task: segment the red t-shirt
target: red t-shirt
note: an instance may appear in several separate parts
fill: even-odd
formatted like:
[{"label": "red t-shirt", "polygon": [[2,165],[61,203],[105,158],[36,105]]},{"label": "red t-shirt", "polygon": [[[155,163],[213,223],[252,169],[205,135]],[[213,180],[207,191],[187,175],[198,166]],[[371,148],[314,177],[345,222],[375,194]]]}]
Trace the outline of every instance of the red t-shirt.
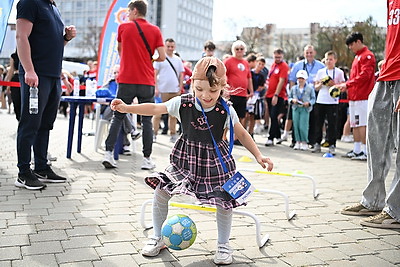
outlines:
[{"label": "red t-shirt", "polygon": [[[133,21],[129,21],[120,25],[118,28],[118,35],[117,40],[121,46],[120,58],[121,56],[120,64],[119,83],[150,85],[155,85],[154,70],[148,50],[147,50],[143,40],[140,35],[136,25]],[[143,19],[136,19],[143,32],[153,53],[156,49],[156,48],[164,46],[161,32],[159,28]]]},{"label": "red t-shirt", "polygon": [[238,96],[247,97],[248,93],[249,78],[251,78],[251,74],[249,66],[247,60],[243,59],[238,59],[234,57],[231,57],[224,61],[226,68],[227,82],[229,86],[230,94]]},{"label": "red t-shirt", "polygon": [[357,52],[352,64],[350,79],[346,83],[348,90],[348,99],[352,101],[367,100],[369,95],[373,88],[375,83],[375,67],[376,61],[374,55],[366,46]]},{"label": "red t-shirt", "polygon": [[399,27],[400,19],[399,21],[400,7],[400,0],[387,0],[388,19],[385,56],[385,61],[381,68],[379,78],[378,76],[378,81],[391,81],[400,80],[400,32]]},{"label": "red t-shirt", "polygon": [[280,78],[284,78],[286,80],[285,81],[281,90],[279,94],[279,97],[284,98],[286,97],[286,85],[288,80],[288,76],[290,68],[286,62],[282,61],[280,64],[273,63],[270,69],[269,76],[268,89],[266,95],[267,98],[272,98],[274,95],[276,91]]}]

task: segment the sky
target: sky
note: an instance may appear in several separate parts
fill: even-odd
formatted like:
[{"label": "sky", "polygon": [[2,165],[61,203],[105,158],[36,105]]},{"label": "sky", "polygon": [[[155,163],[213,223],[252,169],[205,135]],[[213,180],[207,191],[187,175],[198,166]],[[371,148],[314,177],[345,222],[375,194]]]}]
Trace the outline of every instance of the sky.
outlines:
[{"label": "sky", "polygon": [[[212,33],[214,41],[235,40],[235,36],[240,35],[243,27],[251,27],[255,26],[262,27],[266,24],[276,24],[277,28],[302,28],[309,27],[310,23],[315,22],[319,22],[323,26],[335,26],[347,19],[354,22],[359,21],[365,21],[370,15],[382,27],[386,27],[386,0],[245,0],[214,0],[214,8]],[[15,21],[15,8],[12,14],[9,19]],[[19,1],[15,0],[14,4]]]},{"label": "sky", "polygon": [[364,21],[370,16],[382,27],[386,27],[387,2],[384,0],[245,0],[214,0],[213,29],[213,41],[235,40],[235,36],[240,35],[243,27],[251,27],[255,26],[262,27],[268,24],[276,24],[276,28],[302,28],[309,27],[310,23],[314,22],[318,22],[323,26],[335,26],[347,19],[353,22],[360,21]]}]

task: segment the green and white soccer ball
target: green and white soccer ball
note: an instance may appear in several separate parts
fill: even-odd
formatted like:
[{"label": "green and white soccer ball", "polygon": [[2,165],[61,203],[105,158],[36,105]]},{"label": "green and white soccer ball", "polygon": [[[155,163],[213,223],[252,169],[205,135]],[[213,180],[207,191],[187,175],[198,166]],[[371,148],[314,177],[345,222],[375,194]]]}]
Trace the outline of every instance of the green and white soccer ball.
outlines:
[{"label": "green and white soccer ball", "polygon": [[179,214],[171,216],[167,219],[162,228],[162,237],[165,244],[168,247],[175,250],[182,250],[187,248],[191,246],[194,242],[196,238],[197,234],[197,229],[195,223],[186,215]]}]

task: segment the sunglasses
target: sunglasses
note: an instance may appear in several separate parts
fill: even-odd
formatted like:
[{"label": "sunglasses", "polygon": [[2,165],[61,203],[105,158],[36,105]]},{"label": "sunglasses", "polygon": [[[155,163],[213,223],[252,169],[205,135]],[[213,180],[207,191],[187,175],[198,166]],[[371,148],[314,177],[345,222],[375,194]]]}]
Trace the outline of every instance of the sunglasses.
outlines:
[{"label": "sunglasses", "polygon": [[243,48],[235,48],[236,51],[240,51],[239,50],[241,51],[245,49]]}]

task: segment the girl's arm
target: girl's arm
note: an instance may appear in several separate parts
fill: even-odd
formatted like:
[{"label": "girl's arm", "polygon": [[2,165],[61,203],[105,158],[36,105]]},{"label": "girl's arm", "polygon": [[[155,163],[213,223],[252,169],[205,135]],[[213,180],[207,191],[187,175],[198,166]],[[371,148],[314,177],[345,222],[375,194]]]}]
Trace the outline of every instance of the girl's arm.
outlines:
[{"label": "girl's arm", "polygon": [[111,102],[110,106],[112,110],[115,110],[121,113],[132,113],[142,115],[149,116],[168,113],[165,103],[159,103],[157,104],[153,103],[149,103],[137,104],[127,105],[120,99],[115,99]]},{"label": "girl's arm", "polygon": [[[234,131],[239,140],[247,150],[251,152],[257,161],[263,168],[267,168],[268,171],[271,171],[273,168],[273,163],[270,159],[263,156],[254,141],[250,135],[244,128],[240,122],[236,122],[234,126]],[[267,164],[268,166],[265,165]]]}]

